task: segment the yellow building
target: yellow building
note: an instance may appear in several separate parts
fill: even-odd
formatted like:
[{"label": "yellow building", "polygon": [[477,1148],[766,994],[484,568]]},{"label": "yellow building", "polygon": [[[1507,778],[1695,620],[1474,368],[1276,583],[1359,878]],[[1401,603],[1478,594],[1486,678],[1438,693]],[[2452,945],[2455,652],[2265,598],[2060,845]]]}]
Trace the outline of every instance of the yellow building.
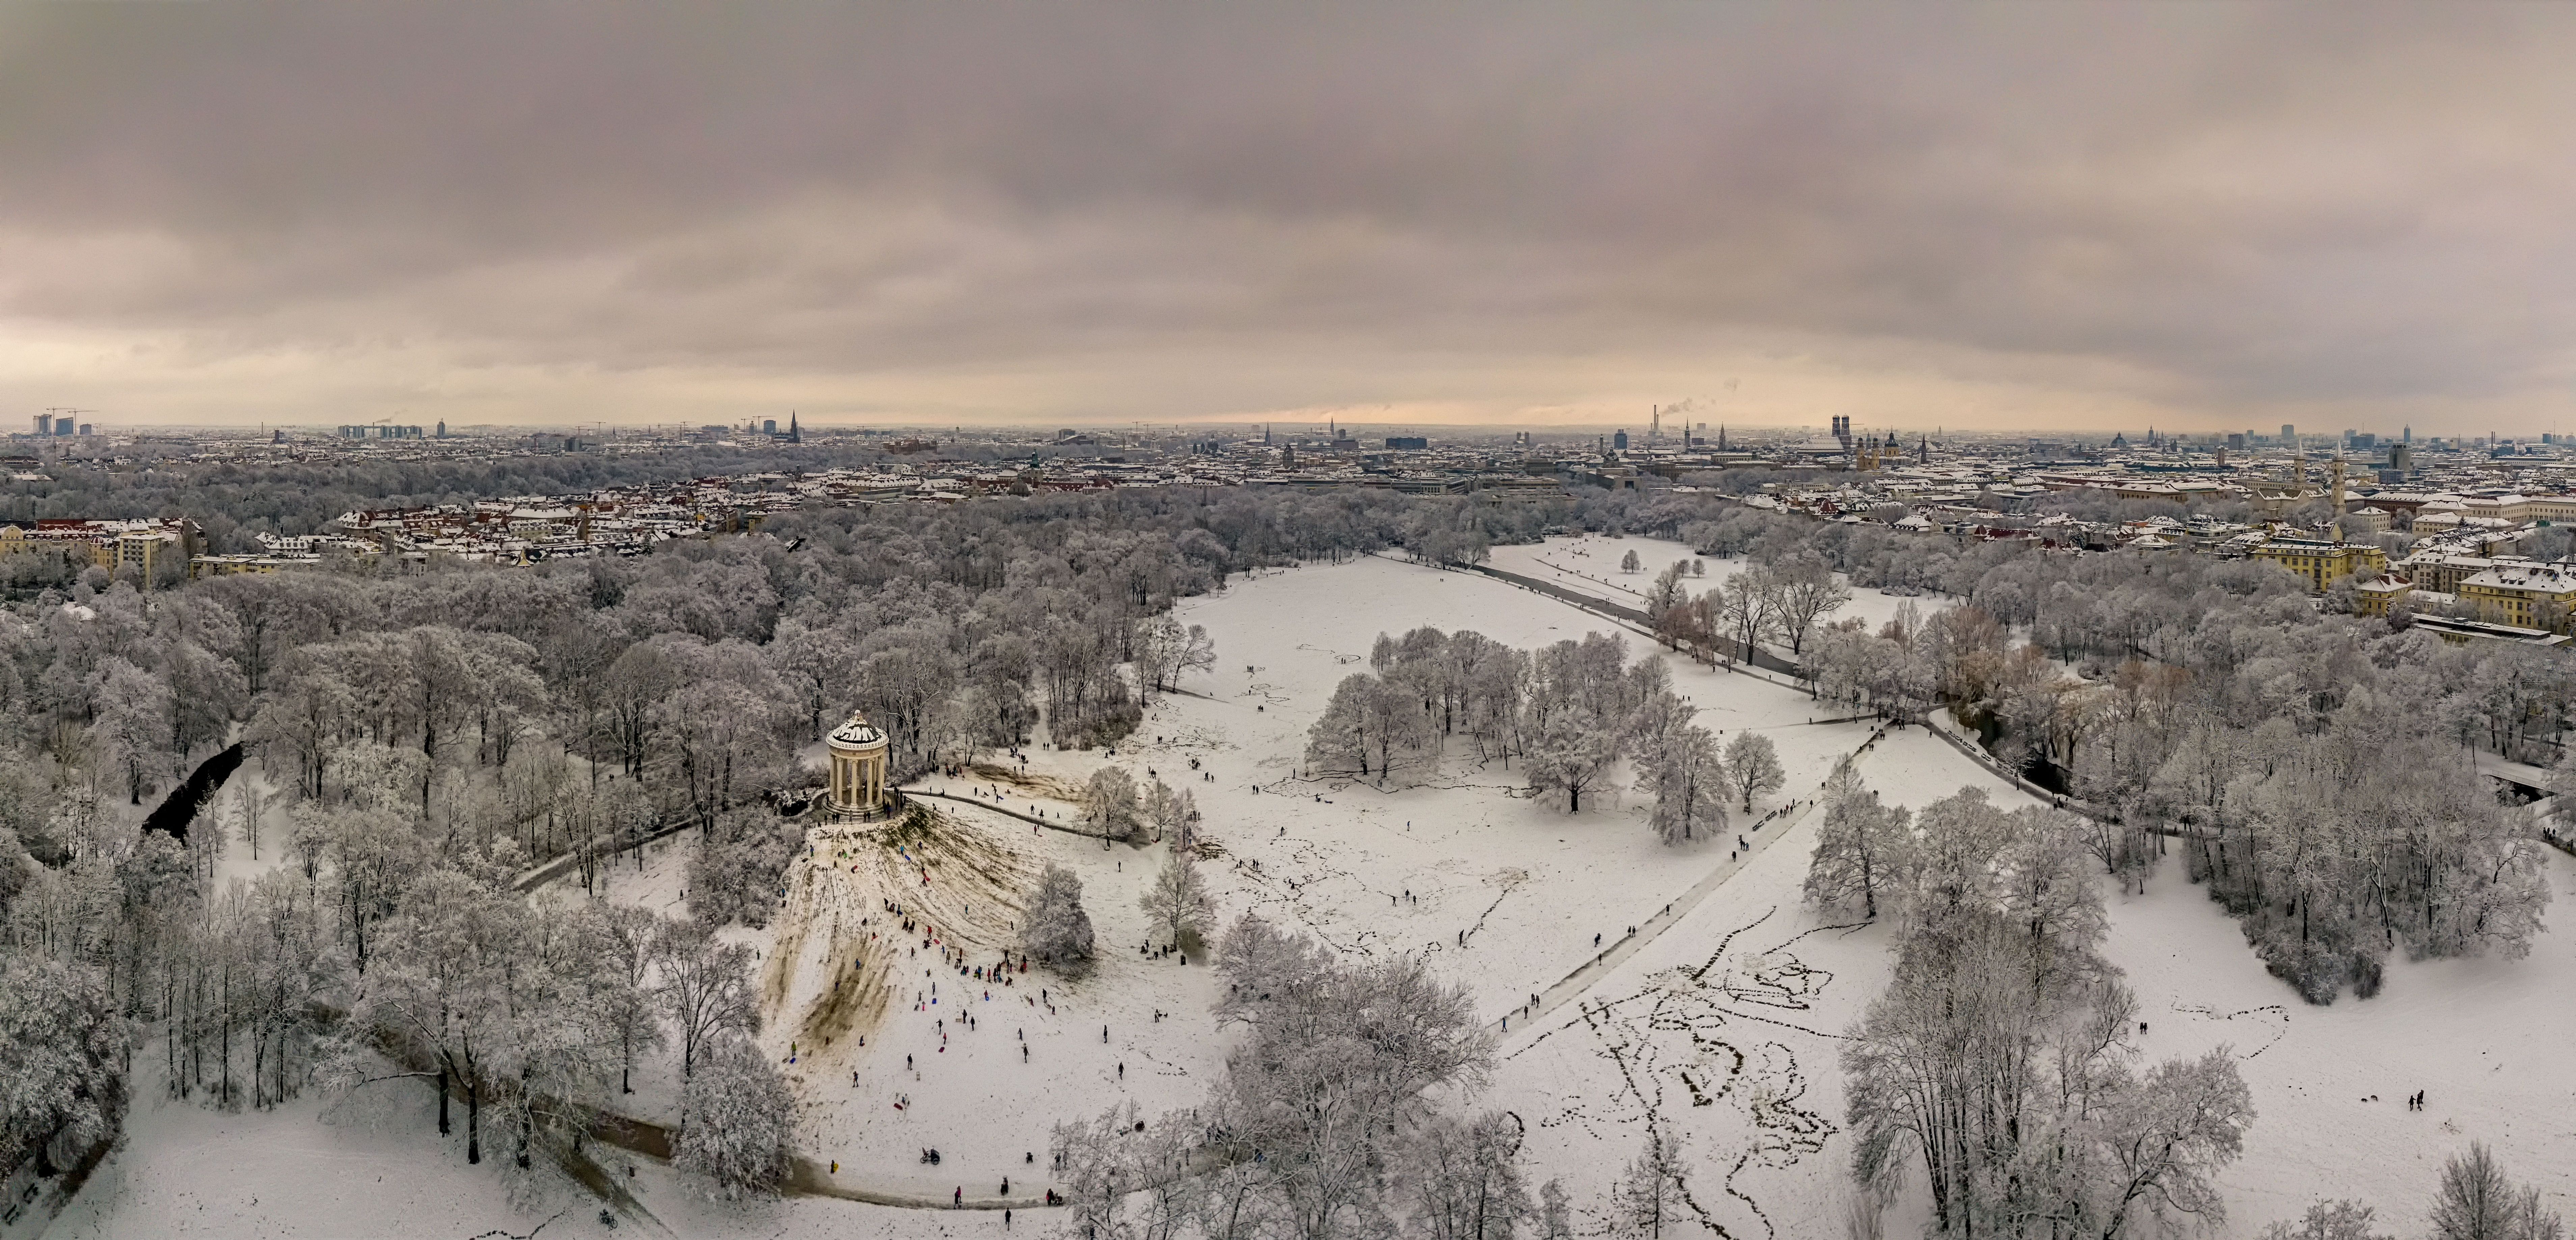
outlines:
[{"label": "yellow building", "polygon": [[2333,580],[2350,575],[2377,575],[2385,572],[2388,566],[2385,551],[2373,546],[2308,539],[2274,537],[2249,550],[2252,557],[2281,565],[2307,581],[2312,593],[2321,593]]},{"label": "yellow building", "polygon": [[2459,592],[2462,599],[2475,605],[2480,621],[2563,633],[2569,632],[2571,604],[2576,604],[2576,572],[2556,566],[2525,562],[2500,562],[2496,567],[2464,579]]},{"label": "yellow building", "polygon": [[2378,574],[2356,583],[2355,594],[2358,613],[2366,616],[2385,617],[2398,610],[2415,590],[2413,583],[2393,574]]},{"label": "yellow building", "polygon": [[200,539],[193,522],[181,519],[96,520],[67,519],[0,525],[0,555],[20,554],[51,547],[86,556],[95,564],[116,574],[133,569],[148,586],[156,564],[172,557],[183,561],[198,550]]}]

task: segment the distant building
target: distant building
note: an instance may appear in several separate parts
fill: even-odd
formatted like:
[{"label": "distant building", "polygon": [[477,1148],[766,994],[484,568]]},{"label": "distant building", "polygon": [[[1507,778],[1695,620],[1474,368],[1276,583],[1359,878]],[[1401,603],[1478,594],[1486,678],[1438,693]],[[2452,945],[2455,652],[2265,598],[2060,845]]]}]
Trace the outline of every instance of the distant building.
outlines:
[{"label": "distant building", "polygon": [[2355,594],[2359,613],[2366,616],[2383,617],[2390,615],[2415,592],[2413,583],[2393,574],[2381,573],[2356,583]]},{"label": "distant building", "polygon": [[2479,621],[2420,615],[2413,620],[2414,628],[2432,633],[2451,644],[2466,644],[2472,641],[2496,641],[2549,648],[2565,646],[2575,639],[2565,634],[2554,634],[2546,630]]},{"label": "distant building", "polygon": [[2571,603],[2576,605],[2576,572],[2527,561],[2498,562],[2494,567],[2466,578],[2458,588],[2462,600],[2474,605],[2481,621],[2560,633],[2568,632]]},{"label": "distant building", "polygon": [[2307,580],[2312,593],[2320,593],[2335,580],[2347,576],[2384,574],[2388,566],[2385,552],[2378,547],[2311,539],[2274,537],[2250,549],[2248,554],[2253,558],[2276,563]]},{"label": "distant building", "polygon": [[1429,446],[1428,437],[1414,436],[1391,436],[1384,439],[1385,448],[1400,450],[1427,450]]},{"label": "distant building", "polygon": [[1613,437],[1612,446],[1614,450],[1626,450],[1629,445],[1629,438],[1627,433],[1624,429],[1616,432]]},{"label": "distant building", "polygon": [[203,537],[194,523],[184,518],[165,520],[95,520],[77,519],[39,520],[31,523],[0,525],[0,556],[29,553],[53,546],[87,558],[114,574],[134,570],[148,586],[157,565],[174,560],[183,563],[199,551]]}]

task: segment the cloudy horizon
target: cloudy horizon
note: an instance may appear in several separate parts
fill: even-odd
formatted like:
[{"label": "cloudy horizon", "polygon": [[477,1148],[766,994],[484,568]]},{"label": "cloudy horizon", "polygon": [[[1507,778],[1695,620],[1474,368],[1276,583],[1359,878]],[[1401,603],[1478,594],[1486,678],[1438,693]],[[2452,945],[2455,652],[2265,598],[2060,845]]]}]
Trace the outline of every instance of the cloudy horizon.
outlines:
[{"label": "cloudy horizon", "polygon": [[679,8],[465,5],[48,4],[0,9],[0,390],[20,412],[78,405],[109,425],[374,421],[528,424],[703,422],[798,413],[814,424],[1109,424],[1348,420],[1365,424],[1637,425],[1659,404],[1711,423],[1973,429],[2334,428],[2512,436],[2556,429],[2573,394],[2576,11],[2548,6],[2201,5],[1376,7],[1155,5]]}]

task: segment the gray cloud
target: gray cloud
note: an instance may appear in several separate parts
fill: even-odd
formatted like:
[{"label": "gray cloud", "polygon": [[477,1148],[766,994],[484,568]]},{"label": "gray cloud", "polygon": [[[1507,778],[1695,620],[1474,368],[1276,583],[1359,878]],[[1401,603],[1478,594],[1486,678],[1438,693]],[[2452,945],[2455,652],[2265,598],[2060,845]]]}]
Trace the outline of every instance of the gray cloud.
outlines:
[{"label": "gray cloud", "polygon": [[132,421],[331,416],[391,406],[513,416],[695,417],[773,405],[922,420],[1213,417],[1378,405],[1403,418],[1588,419],[1694,395],[1739,420],[1970,424],[2412,419],[2420,427],[2537,429],[2571,384],[2576,12],[2556,7],[2294,5],[1196,6],[679,7],[472,5],[53,5],[0,9],[0,388],[27,404],[102,403]]}]

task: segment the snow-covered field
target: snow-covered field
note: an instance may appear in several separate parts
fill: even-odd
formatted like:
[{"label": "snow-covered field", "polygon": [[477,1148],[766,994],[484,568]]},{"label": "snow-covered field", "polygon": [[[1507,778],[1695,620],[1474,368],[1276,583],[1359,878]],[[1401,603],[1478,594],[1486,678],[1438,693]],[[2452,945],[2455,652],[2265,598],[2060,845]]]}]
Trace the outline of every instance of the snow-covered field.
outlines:
[{"label": "snow-covered field", "polygon": [[[1734,828],[1752,848],[1730,861],[1731,840],[1672,850],[1654,843],[1642,795],[1614,792],[1578,815],[1519,795],[1518,773],[1452,758],[1440,777],[1408,788],[1298,778],[1304,732],[1341,676],[1363,669],[1375,636],[1429,624],[1527,647],[1610,627],[1596,616],[1491,578],[1374,559],[1262,574],[1178,611],[1215,637],[1219,665],[1159,702],[1117,754],[1037,752],[1005,803],[1064,814],[1061,791],[1107,760],[1191,789],[1224,858],[1206,865],[1226,920],[1248,908],[1354,954],[1419,953],[1509,1026],[1485,1105],[1520,1117],[1535,1178],[1562,1177],[1578,1206],[1594,1210],[1653,1122],[1687,1139],[1693,1204],[1734,1237],[1838,1235],[1847,1162],[1837,1036],[1887,981],[1887,936],[1799,905],[1813,816],[1793,809],[1757,834],[1750,821],[1811,795],[1837,757],[1865,746],[1862,775],[1895,803],[1918,806],[1973,783],[2009,807],[2022,796],[1918,726],[1880,736],[1777,684],[1672,660],[1673,681],[1714,731],[1760,728],[1777,742],[1789,781]],[[982,1196],[1033,1191],[1052,1123],[1132,1100],[1148,1114],[1198,1099],[1220,1073],[1226,1041],[1208,1016],[1213,977],[1200,960],[1151,959],[1139,899],[1164,850],[1110,847],[953,802],[941,837],[902,855],[934,876],[837,855],[827,840],[795,873],[777,926],[734,934],[762,951],[774,1007],[765,1040],[800,1081],[800,1147],[853,1191]],[[2393,964],[2380,997],[2311,1009],[2272,979],[2174,859],[2140,898],[2110,890],[2113,959],[2131,972],[2156,1058],[2233,1044],[2259,1111],[2242,1160],[2226,1173],[2230,1237],[2249,1237],[2320,1195],[2360,1197],[2400,1234],[2417,1233],[2439,1162],[2473,1138],[2493,1143],[2514,1173],[2576,1208],[2576,1063],[2566,1031],[2576,992],[2576,937],[2544,934],[2530,960]],[[514,1212],[490,1168],[472,1169],[413,1112],[376,1126],[318,1124],[314,1103],[243,1117],[143,1102],[128,1145],[58,1228],[63,1235],[521,1234],[552,1216],[546,1236],[598,1234],[595,1205]],[[1081,873],[1103,956],[1089,977],[961,984],[939,948],[984,965],[1006,944],[1012,909],[992,876],[1025,874],[1051,859]],[[914,1211],[802,1196],[749,1214],[712,1210],[680,1197],[665,1168],[636,1159],[635,1194],[678,1235],[1002,1235],[998,1213]],[[1542,555],[1613,580],[1628,547],[1653,570],[1686,550],[1635,537],[1499,549],[1496,565],[1527,573]],[[678,912],[685,836],[613,873],[611,896]],[[638,1072],[637,1114],[668,1119],[677,1057],[665,1053]],[[886,898],[935,925],[935,948],[883,938]],[[2563,900],[2576,896],[2576,867],[2553,855],[2551,880]],[[1859,590],[1853,611],[1878,619],[1900,601]],[[1897,1234],[1922,1222],[1918,1200],[1888,1221]],[[966,796],[989,778],[923,784]],[[2430,1109],[2410,1114],[2397,1099],[2428,1088]]]},{"label": "snow-covered field", "polygon": [[[1591,534],[1553,538],[1537,543],[1493,547],[1489,562],[1492,567],[1540,580],[1624,606],[1641,606],[1644,592],[1658,574],[1675,562],[1699,558],[1705,565],[1705,576],[1688,579],[1694,595],[1716,584],[1730,582],[1750,564],[1740,557],[1700,557],[1680,542],[1640,536],[1612,537]],[[1895,617],[1898,608],[1910,602],[1921,617],[1951,605],[1956,601],[1936,594],[1907,598],[1857,586],[1848,605],[1827,617],[1831,622],[1857,617],[1868,621],[1873,631]],[[1628,573],[1619,567],[1629,550],[1639,555],[1640,570]]]},{"label": "snow-covered field", "polygon": [[[2227,1235],[2252,1236],[2269,1220],[2296,1216],[2317,1198],[2351,1197],[2376,1207],[2381,1230],[2403,1236],[2429,1234],[2428,1208],[2443,1161],[2476,1140],[2488,1143],[2515,1179],[2538,1186],[2552,1208],[2576,1218],[2576,931],[2576,860],[2550,849],[2551,924],[2525,960],[2389,961],[2383,991],[2366,1002],[2347,996],[2327,1008],[2308,1006],[2266,971],[2203,888],[2183,882],[2179,856],[2171,859],[2146,896],[2108,899],[2113,929],[2106,954],[2126,971],[2150,1028],[2143,1047],[2154,1058],[2199,1054],[2222,1042],[2234,1048],[2258,1111],[2241,1159],[2221,1177],[2231,1215]],[[2419,1089],[2427,1093],[2423,1112],[2407,1111],[2402,1099]]]}]

